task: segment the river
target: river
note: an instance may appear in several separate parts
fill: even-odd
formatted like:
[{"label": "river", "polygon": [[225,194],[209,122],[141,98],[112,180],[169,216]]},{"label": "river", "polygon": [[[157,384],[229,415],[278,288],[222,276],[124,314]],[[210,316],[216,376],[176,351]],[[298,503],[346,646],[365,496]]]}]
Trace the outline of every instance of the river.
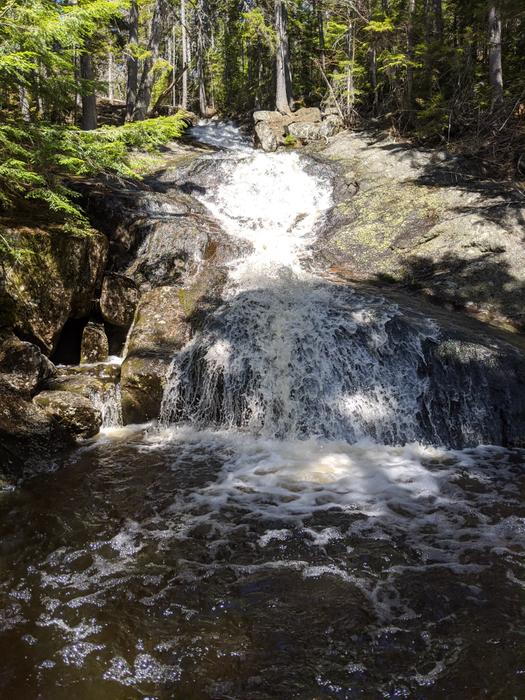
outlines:
[{"label": "river", "polygon": [[521,698],[525,696],[525,646],[523,642],[524,452],[483,444],[488,428],[482,393],[467,400],[448,421],[460,422],[467,447],[452,450],[441,427],[445,418],[421,369],[426,346],[439,332],[434,322],[380,298],[327,282],[316,269],[311,246],[332,202],[331,182],[315,164],[293,152],[266,154],[253,151],[248,140],[233,125],[202,124],[193,135],[226,150],[205,157],[219,173],[216,187],[198,195],[228,234],[249,242],[252,252],[231,263],[224,302],[173,361],[158,424],[108,428],[44,474],[0,496],[0,653],[0,696],[7,698],[154,698],[264,700],[268,698]]}]

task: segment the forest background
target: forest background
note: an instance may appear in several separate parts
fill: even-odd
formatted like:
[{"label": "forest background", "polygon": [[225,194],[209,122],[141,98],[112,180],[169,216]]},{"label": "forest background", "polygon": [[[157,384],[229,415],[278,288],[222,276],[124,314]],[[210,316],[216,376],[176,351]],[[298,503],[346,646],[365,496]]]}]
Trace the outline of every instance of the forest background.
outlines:
[{"label": "forest background", "polygon": [[[184,112],[189,110],[207,118],[216,114],[243,119],[257,109],[291,110],[304,105],[340,113],[349,128],[376,126],[433,145],[446,143],[475,159],[484,173],[494,177],[525,176],[525,3],[521,0],[258,0],[76,0],[1,0],[0,9],[0,205],[5,217],[43,211],[75,234],[90,228],[69,181],[73,178],[109,173],[122,177],[139,177],[148,166],[139,152],[152,151],[181,134],[185,127]],[[10,252],[0,229],[0,249]]]}]

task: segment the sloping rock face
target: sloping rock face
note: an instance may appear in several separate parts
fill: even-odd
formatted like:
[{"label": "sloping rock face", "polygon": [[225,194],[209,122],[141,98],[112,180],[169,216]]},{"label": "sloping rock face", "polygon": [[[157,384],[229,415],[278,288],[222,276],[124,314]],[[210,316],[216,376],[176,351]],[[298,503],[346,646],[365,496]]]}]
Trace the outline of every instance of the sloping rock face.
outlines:
[{"label": "sloping rock face", "polygon": [[104,276],[100,300],[100,306],[102,315],[105,321],[113,325],[125,328],[129,328],[132,322],[139,297],[139,293],[136,284],[128,277],[114,273],[109,273]]},{"label": "sloping rock face", "polygon": [[498,184],[478,178],[469,172],[466,163],[440,152],[428,151],[394,141],[381,134],[343,132],[326,146],[317,148],[316,153],[333,161],[339,171],[338,202],[317,247],[319,259],[349,280],[365,281],[414,289],[453,308],[461,309],[499,326],[525,330],[525,250],[523,229],[525,218],[525,200],[511,183]]},{"label": "sloping rock face", "polygon": [[190,337],[190,331],[183,305],[185,300],[177,287],[165,286],[153,289],[143,295],[137,310],[131,333],[128,339],[126,356],[122,366],[121,379],[123,418],[125,423],[142,423],[156,418],[159,413],[167,372],[175,353],[183,347]]},{"label": "sloping rock face", "polygon": [[91,313],[96,295],[101,283],[107,256],[107,240],[103,235],[75,236],[65,233],[62,229],[20,228],[7,228],[4,235],[13,248],[22,251],[19,255],[6,257],[0,281],[0,326],[11,327],[21,336],[37,344],[49,355],[54,349],[61,331],[68,318],[84,318]]}]

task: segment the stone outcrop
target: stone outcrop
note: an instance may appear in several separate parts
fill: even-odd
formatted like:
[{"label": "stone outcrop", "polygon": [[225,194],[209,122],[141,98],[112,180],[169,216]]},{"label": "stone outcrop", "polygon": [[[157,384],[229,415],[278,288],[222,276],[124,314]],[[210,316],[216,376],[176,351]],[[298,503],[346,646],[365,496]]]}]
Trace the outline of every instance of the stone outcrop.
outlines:
[{"label": "stone outcrop", "polygon": [[342,129],[343,125],[341,118],[337,115],[329,114],[323,116],[319,108],[313,107],[311,108],[301,108],[289,114],[282,114],[276,111],[256,111],[253,115],[256,139],[261,148],[266,151],[275,151],[279,146],[301,144],[305,144],[312,141],[325,140]]},{"label": "stone outcrop", "polygon": [[0,333],[0,381],[5,385],[9,386],[12,390],[21,394],[26,397],[31,397],[42,383],[56,374],[56,369],[52,362],[46,357],[36,345],[20,340],[11,332]]},{"label": "stone outcrop", "polygon": [[81,356],[80,360],[82,364],[101,362],[107,359],[109,350],[108,339],[103,324],[91,322],[85,326],[82,336],[81,349]]},{"label": "stone outcrop", "polygon": [[33,403],[61,425],[68,433],[79,439],[89,438],[97,434],[101,426],[102,420],[100,411],[96,409],[88,398],[69,391],[45,391],[40,393],[33,399]]},{"label": "stone outcrop", "polygon": [[142,423],[158,417],[167,373],[174,355],[189,339],[190,329],[184,305],[184,299],[180,289],[176,287],[162,286],[145,293],[141,298],[127,345],[127,352],[121,369],[121,383],[123,418],[125,423]]},{"label": "stone outcrop", "polygon": [[59,422],[11,387],[0,381],[0,475],[14,482],[39,470],[53,468],[61,451],[74,446],[74,439]]},{"label": "stone outcrop", "polygon": [[514,187],[481,179],[468,170],[468,163],[442,152],[417,148],[409,144],[395,141],[382,133],[344,133],[336,136],[327,146],[309,147],[317,156],[331,160],[339,173],[336,190],[337,203],[326,223],[325,234],[318,239],[318,259],[349,280],[411,289],[453,308],[460,309],[499,326],[525,330],[525,248],[523,241],[524,201]]},{"label": "stone outcrop", "polygon": [[68,318],[81,318],[89,316],[93,308],[97,290],[100,286],[107,256],[107,241],[104,235],[75,236],[65,232],[60,228],[8,227],[3,234],[10,245],[23,253],[6,257],[3,262],[3,271],[0,282],[0,326],[13,328],[20,335],[38,345],[49,355],[54,350],[61,331]]},{"label": "stone outcrop", "polygon": [[139,296],[139,291],[134,281],[128,277],[115,273],[107,273],[103,280],[100,301],[100,307],[102,315],[105,321],[109,323],[120,327],[129,328],[133,319]]}]

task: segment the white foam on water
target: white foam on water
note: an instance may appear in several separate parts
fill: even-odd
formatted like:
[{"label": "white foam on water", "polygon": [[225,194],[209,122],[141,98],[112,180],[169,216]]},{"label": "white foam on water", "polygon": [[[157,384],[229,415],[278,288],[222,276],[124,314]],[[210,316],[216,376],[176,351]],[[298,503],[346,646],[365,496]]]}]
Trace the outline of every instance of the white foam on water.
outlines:
[{"label": "white foam on water", "polygon": [[253,151],[253,142],[252,138],[242,131],[234,121],[227,122],[211,119],[213,120],[200,120],[197,125],[187,130],[187,134],[197,141],[222,149],[241,152],[249,152]]}]

